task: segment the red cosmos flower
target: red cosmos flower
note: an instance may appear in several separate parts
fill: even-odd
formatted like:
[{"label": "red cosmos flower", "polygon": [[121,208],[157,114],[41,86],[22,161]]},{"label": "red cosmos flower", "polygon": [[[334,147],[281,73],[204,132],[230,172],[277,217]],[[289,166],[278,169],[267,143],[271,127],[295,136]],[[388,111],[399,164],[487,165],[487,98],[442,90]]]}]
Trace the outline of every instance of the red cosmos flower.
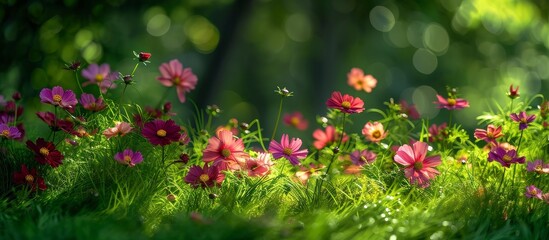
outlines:
[{"label": "red cosmos flower", "polygon": [[357,90],[363,90],[369,93],[375,88],[377,84],[377,80],[371,75],[365,75],[362,69],[358,68],[352,68],[350,72],[347,74],[348,84],[352,87],[353,87]]},{"label": "red cosmos flower", "polygon": [[55,168],[59,166],[64,158],[61,152],[57,150],[53,142],[46,141],[42,138],[38,138],[35,143],[29,140],[26,143],[27,147],[35,153],[35,160],[41,164],[47,164]]},{"label": "red cosmos flower", "polygon": [[437,94],[436,96],[437,96],[438,101],[433,103],[439,105],[436,107],[440,108],[444,108],[450,110],[457,110],[469,107],[469,103],[465,100],[460,98],[450,98],[446,99],[441,96]]},{"label": "red cosmos flower", "polygon": [[13,180],[15,184],[26,184],[31,187],[31,191],[36,191],[38,189],[42,190],[46,190],[47,188],[43,178],[39,176],[36,170],[37,169],[32,169],[28,170],[26,165],[24,163],[21,167],[21,172],[15,172],[13,175]]},{"label": "red cosmos flower", "polygon": [[496,128],[493,124],[489,124],[486,130],[482,129],[476,129],[474,133],[474,137],[477,139],[487,141],[485,142],[493,144],[495,145],[496,141],[496,139],[503,136],[502,132],[501,134],[502,127],[500,126]]},{"label": "red cosmos flower", "polygon": [[328,108],[332,108],[340,110],[341,112],[350,114],[363,112],[364,108],[364,103],[361,99],[357,97],[355,98],[351,96],[346,94],[342,96],[341,93],[336,91],[332,93],[331,97],[328,99],[326,103]]},{"label": "red cosmos flower", "polygon": [[510,97],[508,98],[514,99],[519,97],[520,96],[518,92],[519,88],[519,86],[516,87],[516,89],[513,89],[513,85],[511,84],[509,88],[509,91],[507,95]]},{"label": "red cosmos flower", "polygon": [[144,62],[145,62],[150,59],[151,55],[151,53],[145,52],[140,52],[138,55],[139,61]]},{"label": "red cosmos flower", "polygon": [[294,127],[299,130],[306,130],[308,126],[308,121],[303,117],[302,113],[297,111],[290,114],[285,114],[283,118],[283,121],[286,125]]},{"label": "red cosmos flower", "polygon": [[385,131],[383,126],[382,124],[378,122],[374,122],[374,123],[369,122],[364,125],[364,126],[362,130],[362,134],[365,136],[367,140],[377,143],[386,138],[388,131]]},{"label": "red cosmos flower", "polygon": [[244,145],[241,139],[235,140],[231,131],[223,130],[217,131],[217,136],[214,136],[209,139],[208,144],[206,148],[203,152],[203,160],[208,163],[213,161],[213,166],[216,166],[220,171],[229,170],[235,170],[240,168],[240,163],[244,162],[248,156],[248,154],[244,152]]},{"label": "red cosmos flower", "polygon": [[183,68],[182,64],[176,58],[168,63],[163,63],[159,68],[161,76],[157,78],[161,83],[163,85],[167,87],[175,86],[180,102],[186,102],[185,93],[190,91],[194,89],[198,79],[192,72],[191,68]]},{"label": "red cosmos flower", "polygon": [[[326,127],[324,131],[320,129],[316,129],[313,133],[313,137],[315,140],[313,144],[313,145],[316,149],[320,150],[327,146],[329,146],[337,141],[339,141],[340,135],[340,133],[336,131],[335,127],[330,125]],[[345,133],[343,136],[342,142],[346,142],[348,139],[348,137]]]},{"label": "red cosmos flower", "polygon": [[279,159],[283,157],[290,161],[291,165],[299,165],[302,163],[298,160],[306,158],[308,151],[307,149],[300,149],[302,145],[302,140],[298,138],[292,138],[290,142],[288,134],[283,134],[280,143],[274,140],[270,141],[269,150],[273,155],[274,159]]},{"label": "red cosmos flower", "polygon": [[80,101],[84,109],[94,112],[98,112],[104,109],[106,106],[104,102],[102,97],[97,98],[97,99],[91,94],[83,93],[81,96]]},{"label": "red cosmos flower", "polygon": [[74,124],[70,121],[68,121],[56,118],[55,114],[54,114],[50,112],[37,112],[36,115],[49,126],[52,131],[58,131],[62,130],[68,133],[72,134],[74,126]]},{"label": "red cosmos flower", "polygon": [[209,166],[206,163],[202,169],[200,166],[195,165],[190,168],[188,174],[184,177],[185,182],[189,184],[194,188],[198,188],[199,186],[203,188],[209,187],[220,186],[223,181],[225,176],[220,171],[216,166]]},{"label": "red cosmos flower", "polygon": [[40,93],[40,98],[42,103],[48,103],[54,106],[59,106],[65,109],[72,109],[78,102],[74,93],[70,90],[63,90],[63,88],[59,86],[56,86],[51,89],[43,88]]},{"label": "red cosmos flower", "polygon": [[173,142],[178,142],[180,137],[180,133],[181,127],[176,124],[172,119],[165,121],[158,119],[152,121],[145,124],[142,131],[142,134],[151,144],[164,146],[169,144]]},{"label": "red cosmos flower", "polygon": [[394,161],[404,166],[405,175],[408,179],[411,184],[416,184],[423,188],[427,187],[431,184],[428,182],[440,173],[433,167],[435,167],[441,164],[440,156],[439,155],[428,157],[426,157],[427,150],[428,146],[427,143],[421,142],[415,142],[412,147],[406,144],[400,147],[397,151],[394,157]]}]

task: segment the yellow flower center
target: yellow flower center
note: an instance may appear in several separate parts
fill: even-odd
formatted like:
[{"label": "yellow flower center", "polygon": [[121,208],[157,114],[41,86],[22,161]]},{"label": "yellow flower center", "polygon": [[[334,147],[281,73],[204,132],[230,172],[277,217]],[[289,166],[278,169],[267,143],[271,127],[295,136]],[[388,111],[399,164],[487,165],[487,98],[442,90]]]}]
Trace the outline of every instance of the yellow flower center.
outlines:
[{"label": "yellow flower center", "polygon": [[378,130],[374,130],[376,131],[373,131],[371,135],[376,139],[380,138],[381,136],[381,132]]},{"label": "yellow flower center", "polygon": [[537,172],[542,172],[542,166],[541,165],[537,165],[534,170]]},{"label": "yellow flower center", "polygon": [[180,81],[181,83],[181,78],[180,80],[179,76],[178,76],[174,78],[173,77],[172,81],[175,85],[179,85]]},{"label": "yellow flower center", "polygon": [[538,193],[536,189],[532,189],[530,192],[531,195],[537,195],[537,193]]},{"label": "yellow flower center", "polygon": [[221,151],[221,155],[225,158],[229,157],[231,155],[231,151],[228,149],[224,149]]},{"label": "yellow flower center", "polygon": [[34,177],[31,175],[29,174],[25,176],[25,180],[30,183],[32,183],[34,181]]},{"label": "yellow flower center", "polygon": [[452,98],[449,98],[447,101],[449,106],[453,106],[456,105],[456,100]]},{"label": "yellow flower center", "polygon": [[293,152],[294,151],[290,148],[284,148],[283,153],[286,155],[291,155]]},{"label": "yellow flower center", "polygon": [[506,154],[507,155],[504,155],[502,159],[504,160],[502,161],[509,162],[512,160],[512,157]]},{"label": "yellow flower center", "polygon": [[6,137],[9,136],[9,132],[10,134],[9,130],[3,130],[1,135]]},{"label": "yellow flower center", "polygon": [[414,169],[417,170],[422,170],[423,168],[423,163],[418,161],[419,162],[415,162],[414,165]]},{"label": "yellow flower center", "polygon": [[124,157],[124,161],[129,163],[130,161],[131,163],[131,157],[129,155],[125,155]]},{"label": "yellow flower center", "polygon": [[53,95],[53,101],[56,102],[60,102],[62,100],[62,96],[58,94],[54,94],[56,95]]},{"label": "yellow flower center", "polygon": [[343,101],[341,104],[342,107],[346,109],[350,108],[351,107],[351,103],[348,101]]},{"label": "yellow flower center", "polygon": [[292,117],[290,121],[293,126],[297,126],[299,124],[300,120],[299,118],[294,116],[295,117]]},{"label": "yellow flower center", "polygon": [[165,130],[161,129],[159,130],[158,130],[156,134],[157,134],[157,136],[161,137],[165,137],[167,133]]},{"label": "yellow flower center", "polygon": [[96,82],[100,83],[104,80],[104,76],[101,74],[96,74],[95,78]]},{"label": "yellow flower center", "polygon": [[205,182],[209,181],[210,178],[209,177],[207,174],[201,174],[199,178],[201,180],[199,181]]},{"label": "yellow flower center", "polygon": [[42,155],[47,156],[49,155],[49,150],[47,148],[43,147],[39,149],[39,151]]}]

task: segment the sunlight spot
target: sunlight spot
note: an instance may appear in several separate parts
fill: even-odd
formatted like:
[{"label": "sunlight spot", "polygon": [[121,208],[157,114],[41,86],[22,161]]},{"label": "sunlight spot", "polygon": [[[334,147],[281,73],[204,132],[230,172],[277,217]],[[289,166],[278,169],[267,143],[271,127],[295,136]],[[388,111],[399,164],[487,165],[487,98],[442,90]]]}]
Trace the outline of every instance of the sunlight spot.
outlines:
[{"label": "sunlight spot", "polygon": [[428,75],[435,71],[438,65],[438,61],[436,56],[430,51],[426,49],[422,48],[418,49],[417,49],[413,56],[413,64],[417,71],[424,74]]},{"label": "sunlight spot", "polygon": [[425,30],[423,37],[423,43],[427,48],[435,53],[440,56],[445,53],[448,49],[450,41],[447,31],[440,25],[435,23],[431,23]]},{"label": "sunlight spot", "polygon": [[395,24],[395,17],[391,10],[383,6],[376,6],[370,11],[370,15],[369,15],[372,26],[377,30],[383,32],[387,32],[391,31],[391,30]]},{"label": "sunlight spot", "polygon": [[286,33],[291,40],[298,42],[304,42],[308,41],[311,37],[312,33],[312,29],[310,21],[308,17],[303,14],[297,13],[290,16],[286,19],[285,27]]},{"label": "sunlight spot", "polygon": [[147,31],[150,35],[158,37],[163,35],[167,33],[169,30],[171,25],[171,21],[169,17],[163,14],[158,14],[153,17],[147,22]]}]

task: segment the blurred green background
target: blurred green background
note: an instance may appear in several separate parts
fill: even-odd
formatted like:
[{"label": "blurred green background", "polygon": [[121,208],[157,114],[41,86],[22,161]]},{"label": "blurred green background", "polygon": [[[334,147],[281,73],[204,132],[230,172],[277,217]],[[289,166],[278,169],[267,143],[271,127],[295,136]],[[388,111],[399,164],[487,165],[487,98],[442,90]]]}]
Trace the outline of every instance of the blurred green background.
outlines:
[{"label": "blurred green background", "polygon": [[[325,103],[332,91],[337,90],[363,99],[367,108],[385,108],[383,103],[392,98],[396,101],[403,99],[416,105],[423,118],[439,124],[447,120],[448,111],[436,109],[433,103],[436,93],[446,96],[446,85],[458,88],[460,96],[470,101],[471,107],[454,114],[454,119],[468,129],[476,127],[476,116],[489,109],[492,99],[503,106],[509,102],[505,94],[510,84],[519,85],[521,97],[546,92],[549,79],[549,59],[547,52],[549,45],[549,4],[545,1],[484,0],[382,1],[332,0],[316,1],[276,0],[248,0],[130,1],[125,0],[91,1],[68,0],[62,1],[28,1],[2,0],[0,11],[1,26],[0,93],[9,98],[14,91],[23,93],[27,121],[37,121],[34,111],[51,109],[39,103],[38,94],[42,88],[58,85],[77,90],[73,72],[63,70],[64,64],[81,59],[84,68],[91,63],[109,63],[112,69],[128,75],[136,64],[131,51],[152,52],[151,64],[139,67],[136,73],[137,84],[128,89],[125,98],[143,105],[156,105],[166,91],[156,80],[159,65],[177,57],[185,67],[191,67],[199,79],[198,87],[188,95],[202,107],[216,103],[224,112],[215,124],[224,124],[232,116],[245,123],[258,117],[269,136],[274,125],[279,98],[274,92],[277,86],[289,88],[296,95],[285,100],[284,112],[302,111],[311,124],[306,132],[286,131],[297,136],[311,138],[311,132],[318,127],[314,117],[326,114]],[[372,93],[359,92],[347,85],[346,75],[355,66],[378,79],[378,84]],[[181,122],[187,122],[193,112],[191,103],[178,104],[174,88],[168,93]],[[354,131],[359,131],[366,121],[379,119],[375,113],[364,113],[352,118]],[[114,93],[122,92],[120,86]]]}]

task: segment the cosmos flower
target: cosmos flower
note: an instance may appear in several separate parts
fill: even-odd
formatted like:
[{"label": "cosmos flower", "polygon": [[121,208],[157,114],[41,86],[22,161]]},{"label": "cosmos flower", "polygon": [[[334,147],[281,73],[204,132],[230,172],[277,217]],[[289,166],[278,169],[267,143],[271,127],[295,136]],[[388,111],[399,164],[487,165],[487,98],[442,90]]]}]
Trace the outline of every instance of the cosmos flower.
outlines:
[{"label": "cosmos flower", "polygon": [[15,184],[25,184],[28,186],[30,186],[32,191],[36,191],[38,189],[42,190],[46,190],[48,188],[47,187],[43,178],[39,176],[36,170],[37,169],[31,169],[29,170],[25,164],[22,164],[20,172],[15,172],[13,175],[13,180]]},{"label": "cosmos flower", "polygon": [[209,187],[220,186],[223,181],[225,176],[220,171],[216,166],[210,166],[206,163],[203,168],[199,166],[195,165],[190,168],[188,174],[184,177],[185,182],[189,184],[194,188],[202,187],[203,188]]},{"label": "cosmos flower", "polygon": [[[324,148],[325,147],[329,146],[339,140],[341,133],[337,132],[335,127],[330,125],[326,127],[324,131],[320,129],[316,129],[313,133],[313,138],[316,140],[312,143],[314,147],[319,150]],[[348,137],[345,133],[343,136],[342,142],[346,142],[348,139]]]},{"label": "cosmos flower", "polygon": [[388,132],[384,130],[384,128],[382,124],[378,122],[374,122],[374,123],[369,122],[364,125],[364,126],[362,130],[362,134],[365,136],[367,140],[377,143],[386,138]]},{"label": "cosmos flower", "polygon": [[21,133],[17,127],[11,126],[6,125],[8,124],[2,123],[0,125],[0,137],[8,139],[18,139],[21,137]]},{"label": "cosmos flower", "polygon": [[213,166],[217,167],[218,169],[222,171],[230,169],[235,170],[240,168],[240,163],[244,162],[249,155],[244,151],[244,145],[241,139],[235,139],[233,133],[230,131],[225,130],[221,130],[217,132],[217,136],[213,136],[208,140],[208,144],[206,148],[203,152],[203,159],[206,163],[213,162]]},{"label": "cosmos flower", "polygon": [[46,88],[42,89],[39,95],[42,103],[46,103],[50,104],[54,106],[59,106],[65,109],[72,109],[78,102],[75,95],[72,90],[63,90],[63,88],[59,86],[56,86],[51,89]]},{"label": "cosmos flower", "polygon": [[501,126],[497,127],[491,124],[489,124],[486,130],[482,129],[476,129],[474,133],[474,137],[477,139],[486,141],[488,143],[494,144],[496,143],[496,139],[503,136],[504,135],[500,132],[502,131],[502,127]]},{"label": "cosmos flower", "polygon": [[38,138],[35,143],[29,140],[26,143],[27,147],[35,153],[35,160],[41,164],[47,164],[55,168],[59,166],[64,158],[61,152],[57,150],[53,142],[49,142],[42,138]]},{"label": "cosmos flower", "polygon": [[420,119],[420,115],[415,106],[416,105],[408,104],[405,100],[401,100],[399,106],[400,104],[400,112],[404,114],[410,119],[415,120]]},{"label": "cosmos flower", "polygon": [[142,162],[143,158],[142,154],[138,151],[134,151],[130,149],[125,149],[123,152],[119,152],[115,154],[114,159],[120,163],[132,167]]},{"label": "cosmos flower", "polygon": [[510,118],[514,121],[519,123],[519,130],[523,130],[527,128],[530,125],[528,124],[532,122],[535,120],[536,116],[537,115],[529,115],[525,112],[523,111],[518,114],[514,113],[510,114]]},{"label": "cosmos flower", "polygon": [[352,68],[350,72],[347,75],[347,81],[350,86],[355,88],[357,90],[363,90],[368,93],[369,93],[375,88],[377,84],[377,80],[371,75],[365,75],[362,69],[356,68]]},{"label": "cosmos flower", "polygon": [[300,165],[300,159],[306,158],[308,151],[307,149],[298,149],[301,147],[302,143],[301,139],[297,138],[292,138],[290,142],[288,134],[283,134],[280,143],[274,140],[270,141],[269,150],[273,155],[274,159],[279,159],[283,157],[290,161],[291,165]]},{"label": "cosmos flower", "polygon": [[120,73],[116,72],[111,72],[109,64],[96,65],[98,64],[90,64],[87,69],[82,70],[82,76],[89,81],[82,84],[82,86],[86,86],[90,84],[97,84],[99,87],[102,93],[106,93],[107,89],[111,88],[115,88],[116,86],[113,81],[117,79]]},{"label": "cosmos flower", "polygon": [[363,151],[357,150],[353,151],[350,155],[350,158],[354,165],[362,166],[366,164],[370,164],[374,162],[375,161],[377,156],[374,152],[364,149]]},{"label": "cosmos flower", "polygon": [[447,123],[443,123],[439,125],[433,124],[429,127],[428,131],[429,135],[428,140],[430,142],[434,142],[441,141],[445,140],[448,135],[447,127]]},{"label": "cosmos flower", "polygon": [[163,86],[170,87],[175,86],[179,100],[183,103],[186,100],[185,95],[186,92],[189,92],[194,89],[198,79],[192,72],[191,68],[183,68],[182,64],[176,58],[167,63],[163,63],[159,68],[161,76],[157,78]]},{"label": "cosmos flower", "polygon": [[58,131],[62,130],[68,133],[72,133],[74,128],[74,124],[70,121],[65,120],[57,118],[54,113],[48,112],[37,112],[36,115],[49,126],[52,131]]},{"label": "cosmos flower", "polygon": [[130,132],[133,129],[129,123],[123,122],[115,122],[115,126],[111,128],[109,128],[103,131],[103,135],[107,137],[107,139],[110,139],[111,137],[118,136],[123,136]]},{"label": "cosmos flower", "polygon": [[102,97],[97,98],[97,99],[91,94],[83,93],[80,98],[80,102],[82,105],[84,109],[94,112],[98,112],[104,109],[106,106],[104,102]]},{"label": "cosmos flower", "polygon": [[489,152],[488,159],[490,162],[494,160],[498,162],[504,167],[509,167],[513,163],[524,163],[525,161],[525,157],[518,157],[515,149],[506,150],[505,148],[501,146],[497,146],[492,149],[493,150]]},{"label": "cosmos flower", "polygon": [[518,98],[521,95],[518,93],[519,87],[518,85],[515,89],[513,89],[513,85],[511,84],[509,88],[508,97],[512,99]]},{"label": "cosmos flower", "polygon": [[295,176],[295,180],[296,180],[301,183],[301,184],[306,185],[310,177],[313,176],[319,175],[323,172],[319,171],[319,170],[324,168],[325,166],[321,164],[311,164],[307,167],[301,165],[300,170],[296,171]]},{"label": "cosmos flower", "polygon": [[341,112],[350,114],[363,112],[364,108],[364,103],[360,98],[356,97],[356,98],[346,94],[342,96],[343,95],[339,92],[337,91],[332,93],[331,97],[327,100],[326,104],[328,108],[332,108],[340,110]]},{"label": "cosmos flower", "polygon": [[394,157],[394,161],[404,166],[405,167],[404,171],[406,176],[411,184],[416,184],[423,188],[430,186],[430,180],[440,173],[433,167],[435,167],[441,164],[440,155],[426,157],[428,147],[427,143],[421,142],[415,142],[412,147],[406,144],[398,148],[395,156]]},{"label": "cosmos flower", "polygon": [[529,162],[528,161],[526,170],[529,172],[535,172],[539,174],[549,174],[549,164],[544,164],[543,161],[544,160],[538,159],[532,162]]},{"label": "cosmos flower", "polygon": [[271,155],[268,153],[259,153],[257,157],[251,157],[246,160],[242,170],[246,170],[248,174],[248,176],[253,177],[260,177],[265,176],[270,173],[270,167],[274,164],[271,160]]},{"label": "cosmos flower", "polygon": [[291,126],[299,130],[306,130],[308,126],[308,121],[305,119],[304,118],[301,112],[297,112],[297,111],[290,114],[285,114],[283,118],[283,121],[286,125]]},{"label": "cosmos flower", "polygon": [[531,185],[526,187],[525,196],[528,198],[535,198],[542,199],[542,194],[543,194],[541,190],[535,186],[533,185]]},{"label": "cosmos flower", "polygon": [[156,145],[164,146],[172,143],[173,142],[178,142],[180,137],[180,132],[181,128],[171,119],[166,121],[160,119],[156,119],[152,121],[144,124],[144,126],[142,130],[142,134],[151,144]]},{"label": "cosmos flower", "polygon": [[436,107],[440,108],[444,108],[450,110],[457,110],[469,107],[469,103],[465,100],[460,98],[450,98],[446,99],[443,97],[437,94],[436,96],[438,100],[438,101],[433,103],[439,105]]}]

